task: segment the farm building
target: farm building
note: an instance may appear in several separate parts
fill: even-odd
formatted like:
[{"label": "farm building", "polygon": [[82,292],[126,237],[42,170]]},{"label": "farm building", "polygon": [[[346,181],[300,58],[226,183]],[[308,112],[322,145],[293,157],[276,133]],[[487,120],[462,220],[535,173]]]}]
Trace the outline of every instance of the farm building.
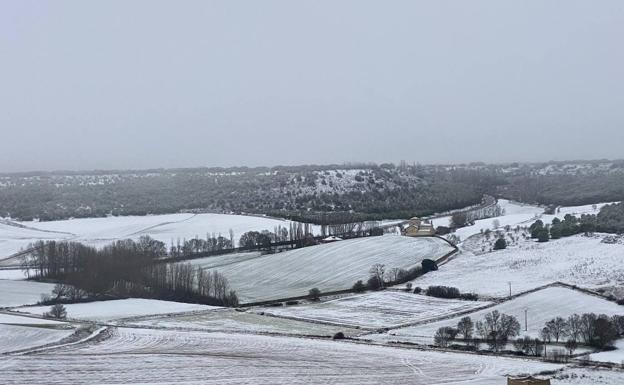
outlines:
[{"label": "farm building", "polygon": [[430,221],[422,220],[418,217],[414,217],[409,220],[408,226],[403,229],[403,235],[408,236],[414,237],[425,236],[431,236],[435,234],[435,230],[433,225]]}]

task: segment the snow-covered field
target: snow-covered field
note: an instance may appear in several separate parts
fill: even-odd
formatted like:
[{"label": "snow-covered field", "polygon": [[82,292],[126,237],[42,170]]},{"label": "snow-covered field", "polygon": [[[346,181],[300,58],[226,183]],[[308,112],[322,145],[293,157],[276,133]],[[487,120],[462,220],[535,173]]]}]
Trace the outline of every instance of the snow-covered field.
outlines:
[{"label": "snow-covered field", "polygon": [[[568,288],[555,286],[550,287],[515,298],[492,307],[467,314],[475,322],[483,319],[486,314],[494,310],[516,317],[522,326],[520,334],[535,337],[539,337],[539,332],[546,322],[558,316],[565,318],[574,313],[582,314],[588,312],[593,312],[597,314],[618,315],[624,315],[624,307],[599,297]],[[379,341],[396,341],[429,344],[433,344],[433,336],[437,329],[444,326],[455,326],[464,315],[445,320],[392,330],[383,334],[374,334],[366,336]],[[527,329],[525,332],[525,309],[527,313]]]},{"label": "snow-covered field", "polygon": [[248,311],[241,311],[230,309],[222,309],[216,311],[206,312],[199,314],[190,314],[159,317],[150,317],[145,319],[127,322],[133,325],[181,330],[185,329],[215,331],[250,333],[272,333],[322,336],[332,336],[339,331],[348,336],[354,336],[362,331],[345,327],[341,327],[281,318],[258,314]]},{"label": "snow-covered field", "polygon": [[[151,315],[168,314],[199,311],[215,310],[219,308],[213,306],[164,301],[149,299],[132,298],[119,300],[101,301],[65,305],[68,319],[99,321],[108,321],[132,317]],[[50,306],[36,306],[13,309],[17,311],[30,314],[41,315],[49,311]]]},{"label": "snow-covered field", "polygon": [[26,275],[23,270],[19,269],[0,269],[0,280],[22,280],[26,279]]},{"label": "snow-covered field", "polygon": [[54,284],[19,280],[0,280],[0,308],[5,307],[12,307],[35,304],[40,300],[42,295],[49,295],[54,287]]},{"label": "snow-covered field", "polygon": [[218,268],[235,263],[241,262],[252,259],[258,258],[262,256],[262,252],[247,252],[243,253],[235,253],[216,256],[212,256],[203,258],[193,259],[186,261],[181,263],[190,263],[195,266],[198,266],[204,269]]},{"label": "snow-covered field", "polygon": [[479,294],[501,297],[509,295],[509,285],[511,281],[512,293],[517,293],[557,281],[589,288],[595,288],[607,286],[621,286],[624,282],[624,245],[601,243],[602,236],[598,235],[591,237],[578,235],[544,243],[529,242],[518,248],[510,248],[492,253],[475,255],[467,251],[457,255],[437,271],[431,272],[413,281],[414,286],[444,285],[457,287],[463,292],[475,292]]},{"label": "snow-covered field", "polygon": [[67,237],[70,234],[57,233],[39,230],[34,228],[25,227],[17,223],[6,221],[0,219],[0,259],[13,255],[23,249],[26,249],[31,242],[38,240],[47,240]]},{"label": "snow-covered field", "polygon": [[593,361],[603,362],[607,362],[619,364],[624,364],[624,339],[620,339],[615,342],[614,346],[615,350],[599,352],[595,353],[589,355],[589,359]]},{"label": "snow-covered field", "polygon": [[254,309],[255,311],[299,319],[326,322],[341,325],[368,328],[395,327],[400,325],[430,320],[472,310],[489,305],[489,302],[443,299],[408,293],[392,291],[382,291],[351,296],[319,303],[282,307],[267,307]]},{"label": "snow-covered field", "polygon": [[0,313],[0,354],[22,350],[57,342],[73,334],[75,330],[70,324],[57,321],[4,313]]},{"label": "snow-covered field", "polygon": [[425,258],[438,258],[453,250],[446,242],[437,238],[413,238],[394,235],[381,236],[348,240],[272,254],[227,265],[217,268],[229,281],[243,303],[307,295],[310,288],[316,287],[325,292],[351,288],[357,280],[368,280],[369,270],[373,264],[382,263],[389,269],[393,267],[408,268],[418,265]]},{"label": "snow-covered field", "polygon": [[[36,326],[20,326],[16,325],[0,324],[0,354],[10,352],[33,348],[44,345],[58,342],[74,333],[74,329],[59,329]],[[3,365],[0,361],[0,372]],[[15,380],[20,379],[17,376]]]},{"label": "snow-covered field", "polygon": [[407,384],[424,385],[456,383],[490,385],[505,383],[505,374],[531,373],[557,369],[562,366],[527,360],[451,353],[432,352],[322,340],[237,334],[186,332],[119,328],[113,330],[111,337],[98,343],[76,345],[49,352],[24,356],[9,356],[0,363],[0,382],[4,384],[27,383],[65,384],[121,383],[248,384],[308,384],[312,383],[371,384]]},{"label": "snow-covered field", "polygon": [[44,325],[55,326],[65,325],[64,322],[57,321],[49,319],[45,319],[34,317],[28,316],[24,316],[17,314],[9,314],[4,312],[0,314],[0,324],[21,325]]},{"label": "snow-covered field", "polygon": [[291,222],[287,220],[258,216],[218,214],[167,214],[165,215],[130,216],[97,218],[82,218],[56,221],[40,222],[35,221],[18,223],[4,220],[0,221],[0,259],[9,257],[27,247],[31,242],[50,239],[78,241],[96,246],[102,246],[115,240],[130,238],[135,239],[143,235],[148,235],[169,245],[173,241],[195,238],[206,238],[207,234],[221,235],[229,239],[229,229],[233,231],[236,242],[244,232],[266,230],[273,231],[275,227],[280,226],[288,228]]}]

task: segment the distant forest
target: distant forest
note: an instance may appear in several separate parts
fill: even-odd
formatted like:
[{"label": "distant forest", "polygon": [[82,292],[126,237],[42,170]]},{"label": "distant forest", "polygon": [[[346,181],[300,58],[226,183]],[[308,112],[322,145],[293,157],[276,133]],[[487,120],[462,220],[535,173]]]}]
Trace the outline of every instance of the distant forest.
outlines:
[{"label": "distant forest", "polygon": [[0,216],[21,220],[55,220],[73,217],[96,217],[110,215],[139,215],[184,212],[245,213],[265,214],[294,219],[300,221],[326,224],[423,216],[480,203],[484,194],[508,198],[524,202],[551,205],[576,205],[621,200],[624,195],[624,161],[592,161],[588,162],[554,162],[538,164],[519,164],[490,165],[479,163],[462,165],[354,164],[345,165],[242,168],[209,168],[127,171],[67,172],[0,174]]}]

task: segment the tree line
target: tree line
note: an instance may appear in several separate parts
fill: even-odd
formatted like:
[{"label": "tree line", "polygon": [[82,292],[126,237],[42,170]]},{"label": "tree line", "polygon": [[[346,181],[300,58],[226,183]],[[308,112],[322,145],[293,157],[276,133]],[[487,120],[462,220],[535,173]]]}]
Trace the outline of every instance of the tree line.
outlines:
[{"label": "tree line", "polygon": [[239,303],[236,294],[230,287],[226,278],[216,271],[207,272],[190,264],[165,264],[158,261],[168,254],[164,243],[144,235],[138,241],[128,240],[117,241],[100,249],[76,242],[39,241],[32,245],[31,252],[23,256],[22,265],[30,278],[55,281],[62,284],[55,290],[56,300],[77,301],[87,298],[124,298],[128,297],[151,298],[216,305],[235,306]]},{"label": "tree line", "polygon": [[536,221],[528,228],[532,238],[536,239],[540,242],[546,242],[551,239],[557,239],[583,233],[587,234],[595,232],[615,233],[619,234],[624,232],[624,203],[617,203],[603,206],[597,215],[591,214],[584,214],[579,217],[570,214],[566,214],[562,221],[558,218],[554,218],[551,224],[546,224],[541,220]]},{"label": "tree line", "polygon": [[486,343],[492,351],[497,352],[505,348],[508,343],[513,343],[515,350],[525,355],[540,356],[545,352],[544,346],[548,343],[562,343],[570,355],[582,344],[602,349],[610,347],[616,339],[624,335],[624,316],[616,315],[610,317],[604,314],[598,315],[594,313],[572,314],[568,318],[556,317],[548,321],[539,332],[539,338],[533,338],[526,336],[513,340],[512,338],[520,335],[521,325],[515,317],[494,310],[485,315],[483,319],[475,322],[468,316],[461,318],[455,327],[447,326],[439,328],[434,335],[434,344],[443,347],[448,347],[454,340],[466,343],[466,347],[476,349],[480,343]]}]

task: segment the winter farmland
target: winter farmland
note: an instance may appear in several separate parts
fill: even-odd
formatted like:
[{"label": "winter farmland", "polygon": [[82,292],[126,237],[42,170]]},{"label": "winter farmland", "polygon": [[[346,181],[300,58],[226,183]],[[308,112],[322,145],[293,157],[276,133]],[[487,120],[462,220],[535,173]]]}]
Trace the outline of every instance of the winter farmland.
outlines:
[{"label": "winter farmland", "polygon": [[[504,384],[508,375],[546,374],[555,385],[606,384],[619,383],[624,376],[617,369],[600,371],[575,367],[575,363],[547,363],[534,359],[432,349],[433,335],[439,327],[454,326],[461,317],[470,316],[475,322],[494,309],[517,318],[522,324],[521,335],[539,336],[539,329],[551,318],[590,311],[610,315],[624,315],[623,307],[600,296],[555,285],[508,300],[510,281],[513,294],[561,281],[593,289],[620,285],[624,280],[621,242],[603,243],[605,235],[569,237],[541,244],[527,239],[509,246],[508,250],[473,255],[472,245],[482,241],[481,229],[503,229],[506,225],[526,226],[537,218],[550,221],[541,208],[504,201],[505,215],[478,221],[462,230],[469,240],[460,244],[460,251],[446,263],[412,282],[413,286],[445,285],[480,294],[479,300],[437,298],[404,290],[405,284],[374,292],[334,294],[317,301],[306,299],[287,301],[289,297],[305,296],[313,286],[324,292],[350,289],[357,280],[367,281],[372,264],[385,264],[387,273],[392,267],[407,269],[419,265],[424,258],[437,259],[454,250],[446,241],[431,237],[415,238],[391,235],[354,239],[268,254],[260,251],[227,254],[182,261],[205,271],[217,271],[225,276],[243,304],[268,300],[262,306],[245,306],[238,309],[137,298],[66,304],[67,322],[59,322],[41,318],[50,306],[33,306],[43,294],[50,294],[54,284],[26,281],[18,270],[0,271],[0,287],[10,294],[0,301],[0,305],[12,309],[0,314],[0,355],[0,383],[220,383],[244,383],[447,384]],[[12,230],[30,236],[32,231],[40,231],[54,238],[66,231],[73,233],[64,239],[84,240],[91,245],[102,245],[112,240],[149,234],[168,243],[167,237],[200,232],[201,222],[187,226],[195,216],[188,214],[143,218],[135,223],[106,218],[89,220],[66,221],[41,230],[11,225]],[[599,352],[585,345],[576,351],[592,360],[619,363],[622,342],[618,341],[617,350]],[[592,212],[593,206],[562,208],[560,212]],[[253,229],[257,224],[253,222],[237,229]],[[528,315],[526,332],[524,328],[524,310]],[[341,334],[348,340],[332,340]]]},{"label": "winter farmland", "polygon": [[588,288],[620,286],[624,283],[624,264],[622,260],[624,245],[603,242],[604,236],[599,235],[591,236],[578,235],[544,243],[526,242],[517,247],[511,247],[505,250],[477,255],[465,251],[454,258],[438,270],[413,281],[414,286],[444,285],[456,287],[465,292],[473,292],[488,296],[501,297],[509,295],[510,285],[512,294],[528,290],[557,281]]},{"label": "winter farmland", "polygon": [[[428,344],[432,344],[434,335],[438,328],[446,326],[456,326],[460,319],[465,316],[471,317],[474,322],[483,319],[486,314],[496,310],[502,313],[515,316],[521,325],[521,336],[527,335],[533,337],[539,337],[539,333],[547,321],[557,317],[566,318],[575,313],[581,313],[592,312],[597,314],[616,315],[624,315],[624,307],[600,297],[575,290],[566,287],[554,286],[519,296],[508,301],[460,316],[435,322],[424,322],[418,325],[395,329],[383,334],[366,336],[379,341],[395,341]],[[526,331],[525,328],[525,310],[526,312]]]},{"label": "winter farmland", "polygon": [[525,374],[558,369],[562,366],[528,360],[412,350],[350,343],[285,337],[236,334],[190,332],[119,328],[105,331],[104,341],[93,344],[81,344],[35,354],[5,357],[1,362],[0,381],[4,384],[31,383],[66,384],[120,383],[215,384],[263,383],[278,384],[339,383],[350,384],[406,384],[430,385],[436,383],[468,383],[491,385],[503,383],[506,374]]},{"label": "winter farmland", "polygon": [[396,291],[381,291],[352,296],[316,303],[294,306],[257,308],[256,311],[279,316],[304,320],[324,322],[339,325],[372,329],[387,327],[397,327],[403,324],[423,322],[459,313],[468,312],[491,304],[486,301],[469,301],[437,298]]},{"label": "winter farmland", "polygon": [[368,280],[370,266],[379,263],[384,264],[389,268],[394,267],[406,269],[419,265],[424,258],[437,259],[452,251],[452,247],[444,241],[434,237],[414,238],[392,235],[383,236],[356,239],[309,247],[285,252],[266,255],[222,266],[216,269],[228,278],[232,287],[236,290],[242,302],[253,302],[308,295],[309,290],[315,287],[325,292],[348,289],[358,280]]},{"label": "winter farmland", "polygon": [[7,258],[23,249],[27,248],[30,243],[40,240],[69,240],[81,242],[97,246],[102,246],[119,239],[136,239],[143,235],[148,235],[163,242],[168,246],[173,243],[198,237],[204,239],[208,235],[221,235],[229,238],[229,231],[232,230],[236,242],[244,232],[268,230],[272,231],[276,226],[288,227],[292,221],[260,216],[217,214],[168,214],[164,215],[132,216],[93,218],[84,218],[42,222],[33,221],[29,222],[16,222],[8,220],[0,220],[0,260]]}]

